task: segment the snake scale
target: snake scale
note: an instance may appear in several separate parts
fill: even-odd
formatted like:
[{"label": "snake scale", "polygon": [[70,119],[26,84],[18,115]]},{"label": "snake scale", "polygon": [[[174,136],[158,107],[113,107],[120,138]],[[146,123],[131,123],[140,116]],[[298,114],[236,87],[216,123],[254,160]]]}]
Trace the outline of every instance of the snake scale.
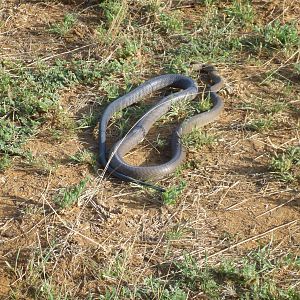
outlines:
[{"label": "snake scale", "polygon": [[[164,191],[164,189],[145,182],[148,180],[157,180],[173,172],[185,159],[186,155],[186,151],[181,142],[181,137],[190,132],[195,128],[200,128],[210,123],[220,116],[224,106],[223,100],[217,93],[224,85],[223,79],[218,73],[215,67],[211,65],[197,65],[193,69],[201,70],[207,73],[211,84],[208,86],[207,90],[213,105],[211,109],[191,117],[183,121],[174,131],[172,136],[171,145],[172,154],[170,160],[160,165],[148,166],[134,166],[129,164],[124,161],[123,157],[143,140],[150,129],[156,121],[169,111],[174,104],[180,101],[189,101],[194,99],[198,94],[198,88],[194,80],[186,76],[178,74],[169,74],[157,76],[145,82],[128,93],[122,96],[108,105],[104,111],[99,126],[99,140],[100,162],[108,172],[122,180],[134,182],[141,185],[149,186],[160,191]],[[124,137],[115,144],[108,153],[106,143],[106,132],[109,121],[115,113],[131,105],[140,101],[151,94],[166,87],[171,87],[180,89],[180,91],[170,94],[159,101],[144,115],[135,124]]]}]

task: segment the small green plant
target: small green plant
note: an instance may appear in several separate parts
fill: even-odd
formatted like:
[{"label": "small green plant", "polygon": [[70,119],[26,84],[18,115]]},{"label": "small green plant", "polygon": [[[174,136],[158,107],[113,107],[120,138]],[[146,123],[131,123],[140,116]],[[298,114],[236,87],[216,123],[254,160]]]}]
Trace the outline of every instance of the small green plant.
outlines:
[{"label": "small green plant", "polygon": [[297,173],[296,167],[300,165],[300,147],[291,147],[282,153],[278,154],[276,153],[272,158],[270,162],[270,169],[282,180],[287,182],[291,182],[295,180],[295,179],[299,177],[300,179],[299,169]]},{"label": "small green plant", "polygon": [[6,169],[10,167],[11,163],[11,159],[9,155],[7,154],[2,154],[4,155],[0,156],[0,171],[4,171]]},{"label": "small green plant", "polygon": [[107,94],[108,99],[116,99],[119,95],[119,87],[112,82],[113,81],[107,80],[108,81],[103,80],[102,84],[101,82],[101,87],[103,91]]},{"label": "small green plant", "polygon": [[86,129],[91,127],[95,127],[99,119],[99,118],[98,114],[93,112],[94,111],[89,111],[91,112],[82,115],[81,118],[76,121],[77,126],[79,126],[75,129]]},{"label": "small green plant", "polygon": [[224,10],[229,17],[234,19],[237,23],[241,23],[243,25],[250,25],[253,23],[254,19],[254,15],[253,8],[251,2],[242,0],[243,1],[235,0],[234,0],[231,6]]},{"label": "small green plant", "polygon": [[162,117],[162,121],[168,121],[174,119],[179,120],[177,119],[185,118],[188,116],[193,114],[193,107],[191,106],[189,101],[184,100],[178,102],[172,103],[170,110]]},{"label": "small green plant", "polygon": [[200,130],[196,128],[189,133],[183,136],[181,140],[184,147],[185,147],[192,150],[198,150],[205,145],[210,145],[216,142],[216,137]]},{"label": "small green plant", "polygon": [[183,191],[186,186],[186,182],[185,181],[181,181],[177,186],[169,188],[164,192],[162,194],[162,200],[165,205],[171,205],[175,204],[177,199]]},{"label": "small green plant", "polygon": [[290,23],[282,24],[277,20],[273,22],[268,24],[262,31],[263,34],[265,38],[265,42],[270,45],[276,47],[274,46],[279,46],[292,47],[300,44],[300,38],[298,33],[297,28],[295,23]]},{"label": "small green plant", "polygon": [[70,160],[73,162],[80,164],[88,164],[92,166],[95,166],[96,164],[96,159],[95,154],[88,150],[87,150],[83,149],[85,150],[80,150],[74,154],[75,155],[70,156]]},{"label": "small green plant", "polygon": [[99,5],[102,10],[105,17],[107,23],[110,25],[121,15],[124,13],[124,1],[108,0],[102,1]]},{"label": "small green plant", "polygon": [[160,279],[153,276],[152,276],[145,279],[144,284],[146,288],[143,290],[139,290],[140,297],[137,299],[143,299],[176,300],[187,300],[188,296],[186,292],[179,285],[175,283],[175,284],[170,285],[166,282],[165,281]]},{"label": "small green plant", "polygon": [[162,149],[163,147],[167,145],[167,143],[166,139],[161,138],[159,133],[154,142],[154,144],[158,149]]},{"label": "small green plant", "polygon": [[292,50],[297,48],[300,44],[300,38],[298,32],[297,27],[295,22],[292,22],[283,24],[278,20],[274,20],[276,21],[271,22],[265,26],[255,27],[256,36],[250,41],[245,41],[247,45],[247,43],[254,49],[259,49],[260,52],[263,49],[268,51],[271,49],[282,49],[284,53],[289,54]]},{"label": "small green plant", "polygon": [[182,31],[183,29],[183,22],[180,15],[177,13],[161,13],[159,17],[160,23],[161,28],[167,33],[178,33]]},{"label": "small green plant", "polygon": [[100,272],[101,277],[106,278],[116,278],[120,277],[124,273],[125,259],[122,255],[119,254],[115,256],[113,261],[108,265],[108,267]]},{"label": "small green plant", "polygon": [[44,157],[34,157],[31,152],[26,152],[28,153],[25,153],[26,160],[26,164],[32,168],[34,168],[37,173],[44,175],[48,175],[54,171],[55,171],[56,165],[53,165],[48,162]]},{"label": "small green plant", "polygon": [[182,228],[178,226],[176,226],[176,227],[166,233],[166,238],[169,240],[179,240],[183,237],[184,233],[184,228]]},{"label": "small green plant", "polygon": [[205,5],[206,6],[212,6],[214,4],[219,4],[217,3],[221,0],[199,0],[200,3]]},{"label": "small green plant", "polygon": [[80,181],[79,184],[66,188],[61,189],[58,195],[54,198],[54,202],[62,209],[70,207],[72,205],[77,202],[80,196],[84,190],[89,180],[89,177],[85,179]]},{"label": "small green plant", "polygon": [[264,132],[272,128],[274,123],[271,117],[263,118],[264,117],[256,119],[249,121],[246,125],[246,129],[260,132]]},{"label": "small green plant", "polygon": [[136,55],[141,46],[139,41],[135,39],[132,37],[124,36],[122,40],[123,40],[121,47],[119,47],[116,53],[117,53],[117,56],[122,58],[125,59],[132,56]]},{"label": "small green plant", "polygon": [[194,106],[196,113],[199,113],[210,110],[213,106],[213,105],[210,98],[208,97],[203,97],[205,98],[200,101],[201,102],[196,102],[196,105]]},{"label": "small green plant", "polygon": [[74,26],[77,20],[76,16],[72,14],[66,14],[64,17],[63,21],[52,25],[49,31],[60,36],[65,36]]}]

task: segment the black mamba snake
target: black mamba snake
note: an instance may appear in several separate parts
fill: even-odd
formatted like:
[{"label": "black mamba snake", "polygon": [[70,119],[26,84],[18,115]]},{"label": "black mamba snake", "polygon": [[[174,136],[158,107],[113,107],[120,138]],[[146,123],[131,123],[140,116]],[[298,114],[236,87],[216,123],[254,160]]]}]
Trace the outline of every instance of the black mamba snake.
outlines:
[{"label": "black mamba snake", "polygon": [[[207,91],[214,106],[208,111],[196,115],[186,120],[180,125],[176,129],[173,134],[171,142],[172,154],[172,158],[164,164],[152,166],[135,166],[127,164],[123,158],[125,155],[143,140],[153,124],[161,117],[169,111],[174,103],[184,100],[193,100],[198,94],[198,89],[196,84],[191,78],[177,74],[168,74],[155,77],[145,82],[130,92],[126,94],[109,104],[102,115],[99,128],[100,157],[100,161],[104,168],[114,176],[122,180],[134,182],[141,185],[148,186],[160,191],[164,191],[164,189],[145,182],[145,180],[153,180],[159,179],[173,172],[185,159],[186,155],[186,151],[181,142],[181,137],[190,132],[195,128],[201,127],[215,120],[222,112],[224,105],[223,101],[217,93],[224,85],[223,79],[219,76],[215,67],[211,65],[195,65],[197,70],[201,70],[207,73],[212,84],[208,86]],[[141,100],[152,93],[166,87],[172,87],[181,89],[180,91],[166,96],[157,103],[131,128],[127,134],[112,147],[109,155],[107,155],[106,146],[106,132],[108,123],[114,113],[123,109]]]}]

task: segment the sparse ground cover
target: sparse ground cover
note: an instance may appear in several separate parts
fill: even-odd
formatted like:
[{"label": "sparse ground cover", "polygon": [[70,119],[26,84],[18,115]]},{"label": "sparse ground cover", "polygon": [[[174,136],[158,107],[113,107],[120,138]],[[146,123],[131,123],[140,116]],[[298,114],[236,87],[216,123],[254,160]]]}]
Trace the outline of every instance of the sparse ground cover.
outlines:
[{"label": "sparse ground cover", "polygon": [[[200,1],[120,0],[78,0],[36,1],[0,0],[0,293],[0,299],[263,299],[300,299],[300,234],[299,219],[300,147],[299,128],[300,106],[300,69],[299,4],[295,1],[229,1],[207,0]],[[188,147],[188,160],[172,175],[156,183],[168,188],[164,194],[119,181],[107,174],[103,177],[103,169],[97,162],[97,123],[105,105],[152,76],[169,72],[187,74],[196,80],[202,91],[207,81],[191,67],[195,63],[214,63],[227,83],[220,93],[225,102],[225,111],[218,121],[185,137],[182,142]],[[169,158],[169,135],[176,124],[191,115],[211,108],[209,100],[200,92],[198,100],[176,106],[151,130],[147,139],[125,159],[136,164],[161,163]],[[115,115],[109,128],[110,143],[120,138],[151,105],[154,96]]]}]

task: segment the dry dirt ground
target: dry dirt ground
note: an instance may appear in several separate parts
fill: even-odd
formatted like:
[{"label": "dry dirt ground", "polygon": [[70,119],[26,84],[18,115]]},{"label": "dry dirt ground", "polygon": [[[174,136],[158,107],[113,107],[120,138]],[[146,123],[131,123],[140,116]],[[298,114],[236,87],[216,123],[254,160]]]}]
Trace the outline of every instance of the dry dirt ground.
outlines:
[{"label": "dry dirt ground", "polygon": [[[300,210],[299,181],[284,182],[270,170],[270,160],[277,154],[292,146],[299,146],[300,75],[293,71],[290,63],[299,61],[299,51],[279,60],[276,54],[266,57],[247,59],[245,53],[233,64],[222,61],[214,63],[227,84],[220,93],[225,103],[225,109],[220,119],[204,129],[208,134],[214,136],[216,141],[197,150],[190,150],[186,161],[191,163],[178,174],[162,180],[158,183],[168,188],[176,186],[185,180],[186,186],[174,205],[164,205],[159,194],[108,176],[101,177],[103,168],[96,163],[76,163],[69,158],[81,150],[87,150],[97,155],[97,127],[70,131],[67,120],[59,129],[63,138],[55,138],[50,132],[56,121],[49,118],[23,146],[35,159],[35,163],[24,163],[24,157],[13,156],[11,166],[0,173],[0,299],[87,299],[88,295],[99,298],[109,286],[123,286],[129,273],[132,286],[155,273],[158,265],[181,259],[186,252],[192,254],[200,264],[205,261],[214,264],[224,259],[238,258],[261,246],[268,245],[272,255],[277,256],[288,253],[299,256],[300,236]],[[0,2],[0,60],[21,62],[27,68],[35,68],[37,58],[50,65],[57,59],[106,60],[111,53],[97,42],[97,30],[102,14],[95,1],[25,1],[9,0]],[[63,119],[77,120],[86,111],[102,112],[97,99],[105,96],[96,83],[91,85],[77,85],[63,89],[60,93],[59,103]],[[252,1],[260,20],[282,19],[286,21],[300,17],[298,1]],[[168,143],[162,151],[152,147],[157,128],[151,132],[149,139],[128,156],[128,161],[138,164],[150,161],[155,163],[168,159]],[[262,119],[267,113],[252,105],[259,98],[265,108],[279,101],[287,103],[294,109],[282,110],[271,115],[273,127],[250,131],[247,125],[259,115]],[[61,210],[55,203],[55,196],[61,189],[75,185],[87,177],[91,178],[76,204]],[[79,22],[63,37],[49,32],[51,25],[61,21],[67,12],[77,14]],[[202,1],[169,2],[174,6],[179,5],[181,11],[195,19],[207,9]],[[54,291],[68,292],[71,298],[45,297],[39,285],[51,278]],[[122,273],[117,279],[113,275],[99,277],[99,271],[109,269],[120,257],[122,261]],[[141,72],[141,80],[165,71],[149,68],[147,72]],[[139,68],[147,68],[147,58],[138,53]],[[299,287],[300,275],[294,272],[292,286]],[[201,291],[193,299],[204,297]],[[161,134],[166,136],[169,130],[163,129]],[[198,75],[194,74],[194,78],[201,85]]]}]

